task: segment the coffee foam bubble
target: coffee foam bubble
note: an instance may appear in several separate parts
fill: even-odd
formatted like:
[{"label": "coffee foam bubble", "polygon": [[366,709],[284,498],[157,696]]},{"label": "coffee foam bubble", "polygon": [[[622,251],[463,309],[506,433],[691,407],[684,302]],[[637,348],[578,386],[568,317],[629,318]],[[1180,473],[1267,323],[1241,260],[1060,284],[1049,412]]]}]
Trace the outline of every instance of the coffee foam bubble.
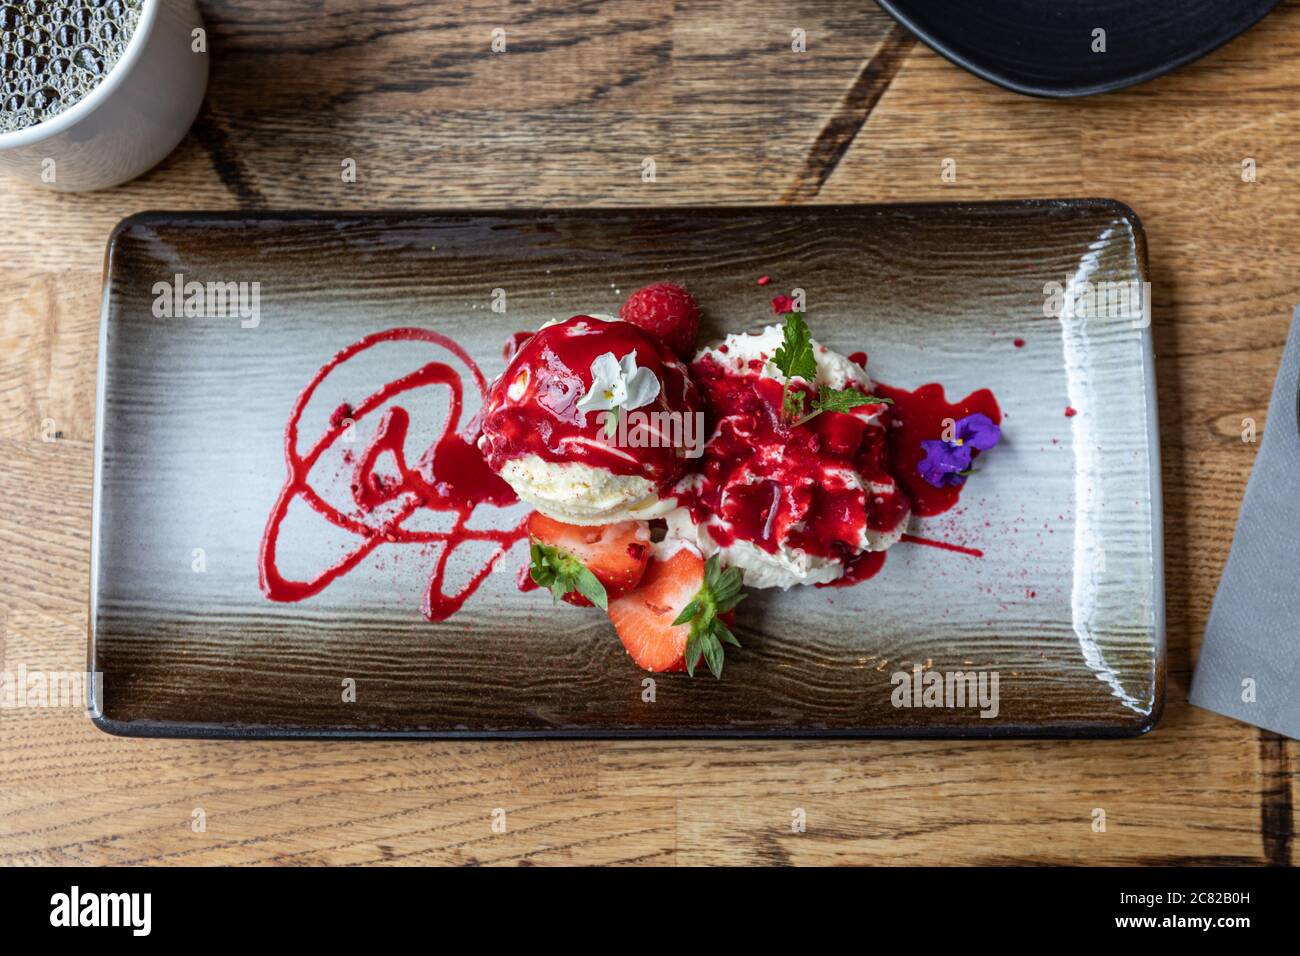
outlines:
[{"label": "coffee foam bubble", "polygon": [[97,86],[119,60],[137,24],[143,0],[0,0],[0,133],[32,126],[60,113],[83,98]]}]

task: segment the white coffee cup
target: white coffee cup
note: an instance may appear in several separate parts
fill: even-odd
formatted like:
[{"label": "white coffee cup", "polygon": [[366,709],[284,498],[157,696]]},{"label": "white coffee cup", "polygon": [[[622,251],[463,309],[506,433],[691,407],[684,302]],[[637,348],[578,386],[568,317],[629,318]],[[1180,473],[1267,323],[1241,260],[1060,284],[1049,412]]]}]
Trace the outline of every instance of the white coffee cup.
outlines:
[{"label": "white coffee cup", "polygon": [[139,20],[120,59],[88,94],[63,111],[35,125],[0,134],[0,169],[25,182],[65,191],[92,190],[116,185],[142,174],[163,159],[184,137],[201,105],[209,74],[205,37],[199,42],[202,23],[194,0],[143,0]]}]

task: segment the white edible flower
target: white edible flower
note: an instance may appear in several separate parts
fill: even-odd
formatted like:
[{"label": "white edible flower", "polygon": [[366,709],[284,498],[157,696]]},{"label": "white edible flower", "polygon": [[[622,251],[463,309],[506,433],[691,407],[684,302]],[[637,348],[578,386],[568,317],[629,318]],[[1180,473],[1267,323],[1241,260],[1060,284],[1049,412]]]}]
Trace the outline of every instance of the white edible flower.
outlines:
[{"label": "white edible flower", "polygon": [[634,350],[619,362],[611,351],[595,357],[590,367],[592,382],[590,390],[577,402],[576,407],[583,413],[614,409],[630,410],[650,404],[660,393],[660,381],[651,369],[636,365],[636,351]]}]

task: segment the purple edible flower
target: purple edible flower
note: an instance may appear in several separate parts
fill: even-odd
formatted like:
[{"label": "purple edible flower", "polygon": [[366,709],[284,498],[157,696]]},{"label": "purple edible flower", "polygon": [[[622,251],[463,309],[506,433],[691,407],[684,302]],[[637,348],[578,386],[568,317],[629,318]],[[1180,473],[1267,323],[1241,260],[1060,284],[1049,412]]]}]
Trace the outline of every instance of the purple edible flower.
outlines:
[{"label": "purple edible flower", "polygon": [[917,466],[918,472],[925,481],[935,487],[950,487],[963,485],[970,470],[974,451],[986,451],[994,447],[1000,440],[1000,428],[987,416],[981,413],[974,413],[955,422],[955,441],[927,440],[921,442],[921,447],[927,453]]}]

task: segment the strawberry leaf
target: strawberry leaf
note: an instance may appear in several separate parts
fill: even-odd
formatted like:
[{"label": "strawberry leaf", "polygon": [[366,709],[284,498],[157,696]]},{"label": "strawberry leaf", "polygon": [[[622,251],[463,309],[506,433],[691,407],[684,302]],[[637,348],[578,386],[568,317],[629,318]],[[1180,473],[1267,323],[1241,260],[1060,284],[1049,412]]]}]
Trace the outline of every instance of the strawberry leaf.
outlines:
[{"label": "strawberry leaf", "polygon": [[722,643],[729,644],[736,647],[741,647],[739,642],[732,633],[724,622],[718,620],[716,624],[716,629],[719,639]]},{"label": "strawberry leaf", "polygon": [[607,595],[604,587],[597,577],[584,566],[579,563],[579,569],[574,580],[574,588],[595,606],[607,611]]},{"label": "strawberry leaf", "polygon": [[533,539],[530,546],[530,577],[538,585],[549,589],[556,604],[567,594],[576,591],[597,607],[607,611],[608,605],[607,594],[599,579],[574,555],[557,547]]},{"label": "strawberry leaf", "polygon": [[716,635],[709,633],[701,638],[701,648],[703,656],[711,672],[715,678],[720,679],[722,673],[724,660],[724,651]]},{"label": "strawberry leaf", "polygon": [[688,623],[701,611],[701,604],[698,596],[686,605],[678,616],[672,623],[676,626]]},{"label": "strawberry leaf", "polygon": [[686,669],[689,676],[693,677],[696,664],[701,657],[701,653],[702,636],[692,627],[692,632],[688,639],[685,651],[684,657]]},{"label": "strawberry leaf", "polygon": [[737,568],[722,569],[718,558],[715,554],[706,562],[702,587],[673,622],[674,626],[690,624],[690,632],[684,654],[687,672],[692,677],[698,662],[702,657],[716,679],[721,677],[724,660],[724,643],[739,647],[739,643],[719,616],[735,607],[745,596],[741,591],[743,580],[742,572]]}]

